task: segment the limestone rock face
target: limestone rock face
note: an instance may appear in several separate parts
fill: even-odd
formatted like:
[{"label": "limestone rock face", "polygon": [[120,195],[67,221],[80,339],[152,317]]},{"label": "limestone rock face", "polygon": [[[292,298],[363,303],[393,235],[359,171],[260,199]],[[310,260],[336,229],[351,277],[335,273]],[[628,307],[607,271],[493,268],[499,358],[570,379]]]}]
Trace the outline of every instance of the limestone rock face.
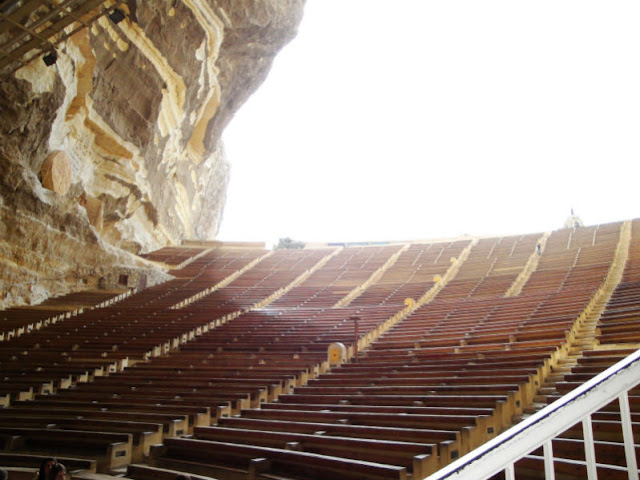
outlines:
[{"label": "limestone rock face", "polygon": [[35,278],[66,278],[85,264],[93,270],[130,259],[125,252],[141,253],[179,242],[185,238],[214,239],[222,217],[229,171],[220,135],[238,108],[264,79],[277,52],[294,36],[302,14],[303,0],[130,0],[121,7],[127,18],[116,25],[104,16],[90,28],[77,33],[59,47],[57,64],[47,68],[39,58],[0,83],[0,231],[0,260],[4,262],[1,275],[0,306],[5,296],[18,299],[27,284],[32,292]]}]

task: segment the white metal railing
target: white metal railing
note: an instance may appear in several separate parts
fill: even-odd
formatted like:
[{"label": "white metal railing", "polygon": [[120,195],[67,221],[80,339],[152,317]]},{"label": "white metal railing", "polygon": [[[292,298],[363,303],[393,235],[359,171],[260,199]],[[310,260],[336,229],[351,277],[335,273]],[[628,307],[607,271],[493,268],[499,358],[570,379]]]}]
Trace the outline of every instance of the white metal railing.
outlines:
[{"label": "white metal railing", "polygon": [[545,480],[554,480],[552,439],[579,422],[582,422],[585,451],[585,461],[588,480],[597,480],[591,414],[617,399],[619,400],[626,466],[629,480],[638,480],[638,473],[629,404],[628,391],[640,384],[640,349],[600,374],[525,420],[473,451],[428,477],[426,480],[484,480],[500,472],[504,472],[506,480],[516,480],[514,463],[542,445],[544,458]]}]

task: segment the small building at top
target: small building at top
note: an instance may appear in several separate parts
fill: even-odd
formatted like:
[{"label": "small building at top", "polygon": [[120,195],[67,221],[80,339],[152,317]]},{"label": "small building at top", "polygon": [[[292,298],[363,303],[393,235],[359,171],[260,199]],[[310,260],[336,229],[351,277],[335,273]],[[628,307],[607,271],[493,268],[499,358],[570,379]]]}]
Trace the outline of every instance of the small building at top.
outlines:
[{"label": "small building at top", "polygon": [[576,228],[584,226],[584,224],[580,217],[574,213],[574,209],[572,207],[571,209],[571,215],[565,220],[564,227],[567,228]]}]

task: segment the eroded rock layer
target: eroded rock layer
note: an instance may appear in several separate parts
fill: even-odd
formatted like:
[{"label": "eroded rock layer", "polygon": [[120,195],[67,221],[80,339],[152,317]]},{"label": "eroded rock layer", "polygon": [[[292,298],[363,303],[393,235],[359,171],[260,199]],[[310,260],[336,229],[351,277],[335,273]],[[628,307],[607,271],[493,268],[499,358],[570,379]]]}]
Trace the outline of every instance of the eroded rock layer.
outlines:
[{"label": "eroded rock layer", "polygon": [[189,238],[214,238],[221,220],[229,171],[220,135],[235,112],[264,79],[277,52],[294,35],[302,14],[303,0],[130,0],[121,7],[127,18],[116,25],[105,16],[58,47],[58,62],[48,68],[39,58],[0,83],[0,161],[1,279],[0,305],[65,291],[86,275],[119,263],[131,264],[133,257],[127,254],[145,252]]}]

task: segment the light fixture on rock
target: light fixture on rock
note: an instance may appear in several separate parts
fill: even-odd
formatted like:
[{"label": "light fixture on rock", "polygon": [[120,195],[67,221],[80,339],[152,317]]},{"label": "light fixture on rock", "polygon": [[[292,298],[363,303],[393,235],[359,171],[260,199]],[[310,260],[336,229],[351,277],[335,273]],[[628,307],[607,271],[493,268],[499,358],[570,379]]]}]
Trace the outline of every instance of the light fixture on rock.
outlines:
[{"label": "light fixture on rock", "polygon": [[53,50],[43,56],[42,59],[46,66],[50,66],[55,64],[57,60],[57,51]]},{"label": "light fixture on rock", "polygon": [[108,15],[111,21],[115,24],[117,24],[122,21],[125,17],[125,15],[123,11],[117,8],[116,8]]}]

